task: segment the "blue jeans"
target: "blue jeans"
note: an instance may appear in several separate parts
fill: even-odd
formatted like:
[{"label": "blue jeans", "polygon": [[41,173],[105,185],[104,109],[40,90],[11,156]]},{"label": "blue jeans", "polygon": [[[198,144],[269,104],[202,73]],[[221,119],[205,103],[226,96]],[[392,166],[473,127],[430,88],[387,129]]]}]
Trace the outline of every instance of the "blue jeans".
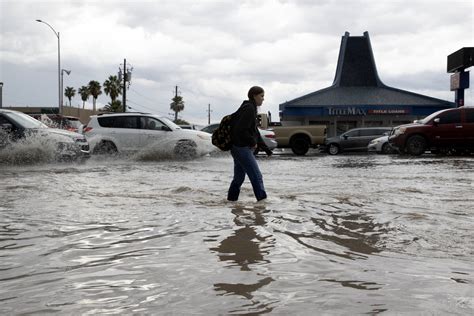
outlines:
[{"label": "blue jeans", "polygon": [[264,187],[263,178],[253,153],[253,149],[249,147],[240,147],[233,145],[231,149],[231,154],[234,161],[234,176],[229,188],[227,200],[232,201],[237,201],[239,196],[241,186],[245,179],[245,175],[247,174],[251,182],[256,199],[259,201],[267,197]]}]

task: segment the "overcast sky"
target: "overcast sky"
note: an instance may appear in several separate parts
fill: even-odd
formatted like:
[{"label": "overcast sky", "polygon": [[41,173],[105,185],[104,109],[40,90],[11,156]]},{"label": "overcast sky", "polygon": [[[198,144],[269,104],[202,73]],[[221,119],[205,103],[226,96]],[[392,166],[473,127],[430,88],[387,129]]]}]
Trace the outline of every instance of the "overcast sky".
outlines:
[{"label": "overcast sky", "polygon": [[[225,0],[149,0],[122,1],[100,0],[94,1],[0,0],[0,80],[3,84],[3,106],[58,106],[57,59],[57,38],[48,26],[35,20],[40,19],[50,24],[60,35],[62,69],[72,70],[70,76],[64,75],[64,87],[71,86],[77,89],[93,79],[102,83],[111,75],[116,75],[125,57],[133,69],[131,86],[127,93],[128,106],[135,110],[170,116],[169,106],[177,85],[186,106],[180,117],[193,123],[207,124],[209,103],[211,108],[211,122],[219,121],[223,115],[233,112],[245,98],[250,85],[261,85],[266,91],[263,111],[271,111],[274,118],[278,118],[278,108],[281,103],[330,86],[334,79],[341,38],[347,30],[351,36],[362,36],[365,31],[369,33],[379,76],[386,85],[454,102],[454,93],[449,90],[449,75],[446,71],[447,56],[461,48],[474,46],[474,5],[472,0],[438,1],[402,0],[332,0],[271,0],[267,1]],[[102,107],[111,100],[103,93],[98,99],[98,107]],[[473,93],[471,88],[466,91],[466,104],[473,104]],[[83,105],[77,94],[72,101],[73,106]],[[92,108],[91,98],[85,107]],[[471,87],[474,82],[471,74]]]}]

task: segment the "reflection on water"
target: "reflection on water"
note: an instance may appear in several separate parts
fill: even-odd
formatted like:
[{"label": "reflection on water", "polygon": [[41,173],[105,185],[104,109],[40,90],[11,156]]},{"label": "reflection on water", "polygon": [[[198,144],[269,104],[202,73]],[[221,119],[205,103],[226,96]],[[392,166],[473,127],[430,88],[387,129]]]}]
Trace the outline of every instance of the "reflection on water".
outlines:
[{"label": "reflection on water", "polygon": [[[350,259],[362,259],[366,258],[365,254],[377,253],[382,251],[381,241],[388,232],[387,225],[374,222],[374,219],[367,215],[359,213],[355,214],[339,214],[339,212],[332,212],[328,214],[319,213],[320,217],[310,219],[315,225],[313,232],[303,232],[283,231],[281,232],[296,240],[300,244],[313,250],[327,254]],[[313,245],[311,243],[328,245],[330,247],[324,248]],[[281,220],[286,220],[283,216]],[[335,247],[336,245],[342,247]]]},{"label": "reflection on water", "polygon": [[262,237],[256,233],[254,226],[261,226],[266,223],[262,215],[262,210],[242,207],[232,209],[232,213],[236,216],[233,222],[240,228],[236,229],[233,235],[228,237],[221,242],[217,248],[211,248],[211,250],[219,252],[220,261],[228,261],[236,264],[240,266],[242,271],[250,271],[249,265],[265,261],[263,256],[268,253],[269,249],[262,248],[261,243],[265,243],[269,237]]},{"label": "reflection on water", "polygon": [[474,262],[474,208],[474,160],[468,157],[421,157],[410,159],[394,156],[343,155],[336,157],[321,155],[297,157],[277,153],[270,158],[259,160],[269,196],[265,203],[255,203],[250,183],[243,184],[240,202],[230,203],[225,200],[225,191],[231,179],[232,159],[227,153],[187,160],[135,158],[127,157],[93,157],[84,164],[0,164],[0,315],[53,314],[72,315],[122,314],[127,315],[230,315],[258,315],[267,313],[278,315],[377,315],[390,314],[469,315],[473,311]]},{"label": "reflection on water", "polygon": [[[235,216],[234,221],[236,228],[233,234],[222,240],[217,247],[209,249],[217,253],[220,261],[227,262],[226,268],[237,266],[244,272],[252,271],[252,266],[255,265],[269,263],[269,260],[265,258],[273,246],[273,236],[261,236],[256,230],[256,226],[263,226],[266,222],[263,214],[268,213],[264,206],[249,207],[241,206],[235,206],[231,211]],[[271,283],[274,280],[269,276],[258,274],[256,282],[252,283],[218,283],[214,284],[215,290],[221,295],[239,295],[244,297],[250,301],[248,306],[252,306],[258,309],[259,313],[266,313],[273,310],[266,304],[255,300],[252,293]]]}]

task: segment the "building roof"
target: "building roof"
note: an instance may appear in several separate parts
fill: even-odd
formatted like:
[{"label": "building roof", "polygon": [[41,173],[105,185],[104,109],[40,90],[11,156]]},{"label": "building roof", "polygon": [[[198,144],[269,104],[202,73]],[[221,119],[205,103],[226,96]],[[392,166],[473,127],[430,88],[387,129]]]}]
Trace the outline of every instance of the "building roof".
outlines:
[{"label": "building roof", "polygon": [[364,32],[364,36],[354,36],[350,37],[347,31],[342,38],[335,78],[333,84],[329,87],[314,92],[284,103],[280,105],[280,111],[287,107],[305,107],[328,106],[387,105],[434,106],[454,106],[453,102],[434,98],[411,92],[386,86],[380,79],[378,75],[369,37],[368,32]]}]

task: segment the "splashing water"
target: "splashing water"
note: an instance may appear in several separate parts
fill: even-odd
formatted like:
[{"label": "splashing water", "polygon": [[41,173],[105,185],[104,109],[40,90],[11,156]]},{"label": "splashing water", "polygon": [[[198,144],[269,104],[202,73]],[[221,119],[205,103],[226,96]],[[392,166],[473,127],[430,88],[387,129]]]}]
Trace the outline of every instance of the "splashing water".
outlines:
[{"label": "splashing water", "polygon": [[170,137],[170,138],[158,141],[152,145],[144,148],[132,156],[132,159],[138,161],[149,161],[172,160],[188,160],[207,155],[216,151],[216,148],[208,141],[202,139],[192,140],[181,140],[176,137]]},{"label": "splashing water", "polygon": [[13,141],[4,135],[0,135],[0,164],[8,164],[21,165],[28,164],[47,163],[52,162],[58,159],[58,151],[57,142],[51,139],[47,139],[39,135],[34,134],[18,140]]}]

